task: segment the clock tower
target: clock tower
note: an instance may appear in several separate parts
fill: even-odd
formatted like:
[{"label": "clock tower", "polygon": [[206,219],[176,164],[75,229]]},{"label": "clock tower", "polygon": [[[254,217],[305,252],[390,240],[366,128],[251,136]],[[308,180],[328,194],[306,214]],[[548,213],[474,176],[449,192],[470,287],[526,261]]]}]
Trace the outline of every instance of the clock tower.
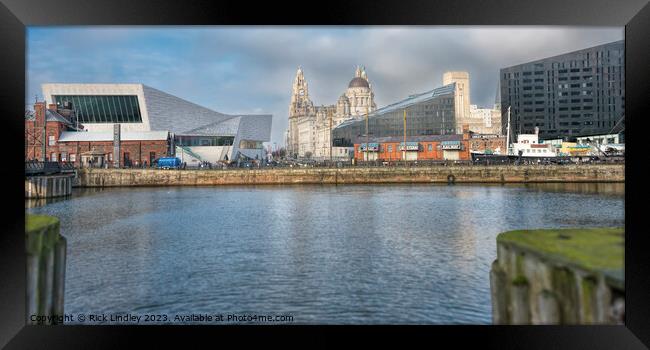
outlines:
[{"label": "clock tower", "polygon": [[307,81],[305,80],[302,68],[299,67],[296,74],[293,84],[291,100],[289,107],[289,129],[287,149],[289,156],[292,156],[298,153],[299,142],[298,137],[298,124],[301,120],[314,114],[314,109],[313,102],[310,100]]}]

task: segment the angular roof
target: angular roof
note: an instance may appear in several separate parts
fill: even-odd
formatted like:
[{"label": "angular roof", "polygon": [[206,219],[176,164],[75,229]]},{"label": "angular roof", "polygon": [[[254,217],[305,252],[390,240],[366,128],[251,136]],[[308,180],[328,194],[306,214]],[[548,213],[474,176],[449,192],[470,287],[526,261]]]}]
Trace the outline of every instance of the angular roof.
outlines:
[{"label": "angular roof", "polygon": [[54,110],[46,109],[46,121],[52,121],[59,122],[63,123],[67,125],[72,125],[72,123],[66,118]]},{"label": "angular roof", "polygon": [[[59,138],[59,142],[71,142],[106,141],[113,141],[113,132],[77,132],[63,131]],[[159,140],[167,140],[168,136],[168,131],[141,131],[139,132],[121,132],[120,139],[122,141],[136,141]]]},{"label": "angular roof", "polygon": [[240,123],[241,117],[231,117],[231,118],[219,121],[202,126],[195,129],[189,130],[182,133],[182,135],[190,136],[209,135],[236,135]]},{"label": "angular roof", "polygon": [[[374,111],[368,115],[368,119],[379,117],[387,113],[406,108],[416,104],[424,102],[444,95],[453,94],[455,87],[455,83],[451,83],[422,93],[412,95],[407,98],[381,108]],[[334,128],[339,128],[358,122],[363,122],[364,118],[359,119],[348,119]]]},{"label": "angular roof", "polygon": [[[180,135],[208,135],[210,130],[224,131],[227,135],[237,134],[237,129],[233,130],[233,126],[238,124],[250,126],[254,121],[262,124],[254,126],[255,130],[264,129],[265,133],[259,135],[260,140],[269,141],[272,115],[243,115],[239,114],[233,115],[218,112],[156,89],[146,85],[138,83],[121,84],[117,83],[42,83],[43,94],[49,96],[60,94],[102,95],[111,94],[124,95],[122,94],[141,95],[144,99],[144,105],[140,105],[141,110],[148,116],[148,122],[143,119],[143,123],[149,123],[146,127],[150,130],[168,131]],[[250,119],[251,121],[244,123],[240,121]]]}]

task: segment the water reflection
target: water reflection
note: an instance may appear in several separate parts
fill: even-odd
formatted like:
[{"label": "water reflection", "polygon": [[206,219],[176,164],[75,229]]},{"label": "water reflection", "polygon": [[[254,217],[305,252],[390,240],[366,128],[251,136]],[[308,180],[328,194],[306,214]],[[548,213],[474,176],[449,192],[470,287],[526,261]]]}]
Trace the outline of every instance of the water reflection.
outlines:
[{"label": "water reflection", "polygon": [[624,219],[623,187],[618,184],[565,184],[565,191],[558,184],[540,185],[402,185],[121,188],[96,191],[78,191],[69,199],[29,208],[30,212],[46,213],[60,217],[62,232],[68,239],[68,268],[66,272],[66,312],[198,313],[203,312],[292,314],[298,323],[490,323],[489,267],[495,256],[495,238],[498,233],[509,229],[582,226],[622,226]]}]

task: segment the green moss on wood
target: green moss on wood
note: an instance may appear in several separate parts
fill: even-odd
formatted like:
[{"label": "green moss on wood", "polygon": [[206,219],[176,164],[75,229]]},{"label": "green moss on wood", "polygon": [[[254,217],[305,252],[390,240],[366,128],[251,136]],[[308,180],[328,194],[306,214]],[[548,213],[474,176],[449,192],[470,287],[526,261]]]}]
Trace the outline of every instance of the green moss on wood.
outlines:
[{"label": "green moss on wood", "polygon": [[39,255],[45,249],[53,249],[54,247],[61,238],[59,233],[60,227],[59,219],[55,217],[44,215],[27,214],[26,217],[25,227],[26,241],[26,249],[28,254]]},{"label": "green moss on wood", "polygon": [[588,270],[598,271],[623,269],[624,259],[624,228],[588,228],[586,229],[557,229],[521,230],[505,232],[498,235],[497,242],[506,244],[532,252],[542,257],[547,257],[572,264]]},{"label": "green moss on wood", "polygon": [[516,262],[516,274],[519,275],[523,275],[524,271],[523,265],[524,261],[524,254],[519,253],[519,254],[516,255],[516,259],[515,264]]},{"label": "green moss on wood", "polygon": [[25,224],[25,231],[29,233],[30,232],[40,231],[50,226],[56,225],[60,222],[56,217],[45,215],[27,214]]},{"label": "green moss on wood", "polygon": [[586,323],[591,323],[595,322],[594,317],[593,309],[592,305],[595,299],[594,291],[595,291],[597,282],[592,277],[586,277],[581,280],[582,296],[582,304],[583,310],[582,314]]},{"label": "green moss on wood", "polygon": [[524,286],[528,285],[528,281],[526,277],[522,275],[519,275],[512,280],[512,284],[515,286]]},{"label": "green moss on wood", "polygon": [[559,302],[561,323],[570,324],[574,324],[579,322],[578,300],[579,298],[577,290],[576,279],[575,273],[567,268],[555,268],[551,271],[552,287],[557,296]]}]

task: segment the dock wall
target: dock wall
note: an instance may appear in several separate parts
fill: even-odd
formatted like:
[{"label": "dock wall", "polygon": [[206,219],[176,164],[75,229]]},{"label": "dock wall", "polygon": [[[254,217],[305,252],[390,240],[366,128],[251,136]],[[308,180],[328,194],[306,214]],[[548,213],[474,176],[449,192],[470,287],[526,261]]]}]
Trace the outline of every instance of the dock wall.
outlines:
[{"label": "dock wall", "polygon": [[62,174],[58,175],[46,175],[26,177],[25,180],[25,198],[49,198],[66,196],[70,195],[73,187],[74,174]]},{"label": "dock wall", "polygon": [[202,170],[117,169],[80,169],[76,181],[77,186],[84,187],[156,186],[194,186],[217,185],[306,184],[357,184],[380,183],[524,183],[547,182],[624,182],[625,176],[624,165],[618,164],[601,165],[553,165],[503,166],[441,166],[419,167],[363,167],[341,168],[288,168],[254,169]]}]

